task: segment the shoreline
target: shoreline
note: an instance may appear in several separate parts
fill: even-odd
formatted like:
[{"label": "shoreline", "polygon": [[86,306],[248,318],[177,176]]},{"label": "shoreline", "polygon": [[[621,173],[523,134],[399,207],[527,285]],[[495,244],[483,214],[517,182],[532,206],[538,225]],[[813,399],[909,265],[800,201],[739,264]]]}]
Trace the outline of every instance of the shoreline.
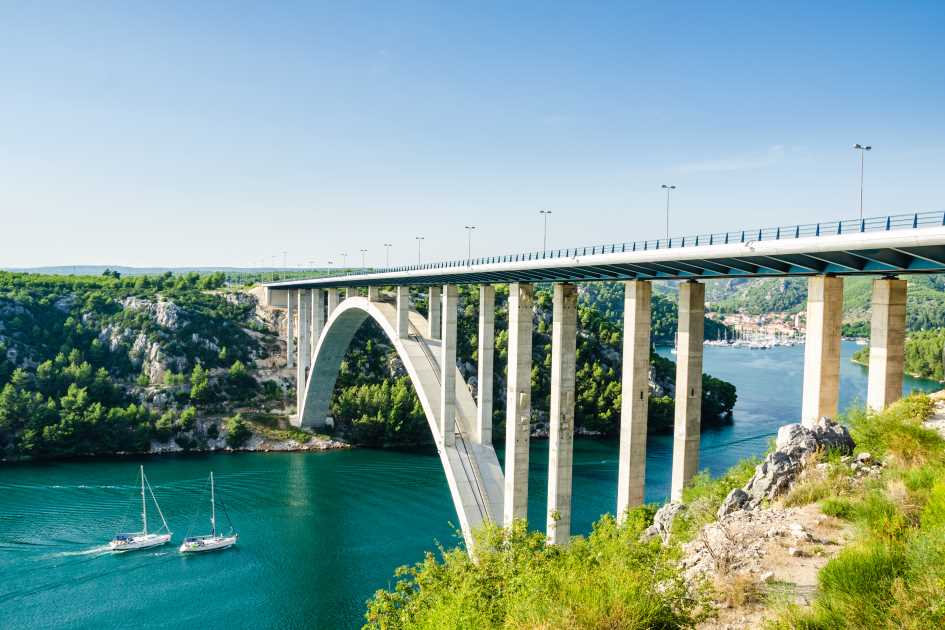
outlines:
[{"label": "shoreline", "polygon": [[223,445],[204,448],[183,449],[172,442],[156,445],[154,442],[149,450],[135,451],[123,451],[108,453],[86,453],[66,455],[38,456],[25,456],[18,458],[0,457],[0,465],[61,462],[79,460],[96,460],[130,458],[137,457],[203,455],[221,453],[227,454],[246,453],[285,453],[316,452],[320,453],[357,448],[356,446],[334,438],[322,438],[314,436],[307,442],[303,443],[293,439],[280,440],[267,438],[255,434],[248,445],[234,447]]},{"label": "shoreline", "polygon": [[[945,384],[945,380],[937,380],[931,377],[905,371],[904,370],[904,374],[913,378],[918,379],[930,381],[938,383]],[[863,367],[868,368],[869,366],[868,362],[860,361],[853,357],[850,358],[851,362],[858,365]]]}]

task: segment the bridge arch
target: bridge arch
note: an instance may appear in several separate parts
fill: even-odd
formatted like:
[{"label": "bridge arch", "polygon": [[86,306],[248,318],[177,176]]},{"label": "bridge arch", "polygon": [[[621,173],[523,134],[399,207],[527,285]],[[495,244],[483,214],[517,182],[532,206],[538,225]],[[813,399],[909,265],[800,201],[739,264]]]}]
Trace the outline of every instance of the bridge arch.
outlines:
[{"label": "bridge arch", "polygon": [[409,314],[409,336],[401,339],[397,333],[395,305],[359,297],[350,297],[342,301],[329,317],[316,344],[299,414],[293,422],[296,426],[317,428],[325,425],[341,362],[356,332],[368,318],[373,319],[392,343],[407,372],[422,406],[437,448],[460,525],[468,546],[472,546],[471,531],[486,521],[502,523],[504,481],[500,466],[493,446],[472,443],[477,406],[458,368],[449,366],[456,371],[456,425],[455,444],[445,446],[439,423],[440,391],[439,340],[425,338],[420,331],[428,329],[427,319],[413,310]]}]

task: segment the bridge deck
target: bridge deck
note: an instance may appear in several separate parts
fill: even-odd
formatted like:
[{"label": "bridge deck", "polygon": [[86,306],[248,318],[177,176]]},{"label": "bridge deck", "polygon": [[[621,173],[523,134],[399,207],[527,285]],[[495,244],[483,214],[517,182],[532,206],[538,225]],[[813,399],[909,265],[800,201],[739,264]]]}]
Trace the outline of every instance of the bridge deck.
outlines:
[{"label": "bridge deck", "polygon": [[628,279],[697,279],[786,276],[935,273],[945,272],[945,211],[913,214],[692,236],[688,237],[581,247],[443,262],[307,279],[267,283],[270,288],[283,289],[375,286],[572,281],[602,281]]}]

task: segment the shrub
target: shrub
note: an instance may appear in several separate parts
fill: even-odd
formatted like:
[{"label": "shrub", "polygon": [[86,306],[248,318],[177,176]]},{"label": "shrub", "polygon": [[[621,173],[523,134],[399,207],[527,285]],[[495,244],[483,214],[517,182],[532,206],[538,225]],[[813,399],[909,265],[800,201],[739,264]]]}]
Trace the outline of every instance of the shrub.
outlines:
[{"label": "shrub", "polygon": [[633,509],[621,526],[608,514],[595,524],[589,538],[576,537],[565,547],[548,546],[542,532],[529,531],[522,520],[505,530],[491,525],[476,533],[477,549],[475,562],[460,548],[440,551],[439,559],[430,552],[422,562],[396,570],[397,583],[392,590],[379,590],[369,602],[365,628],[667,628],[690,627],[703,618],[707,610],[706,591],[697,585],[689,592],[671,555],[656,542],[641,543],[638,537],[652,517],[652,508]]},{"label": "shrub", "polygon": [[237,448],[243,446],[248,440],[252,436],[252,432],[243,419],[240,414],[236,415],[228,419],[226,423],[227,435],[226,439],[227,445],[233,448]]}]

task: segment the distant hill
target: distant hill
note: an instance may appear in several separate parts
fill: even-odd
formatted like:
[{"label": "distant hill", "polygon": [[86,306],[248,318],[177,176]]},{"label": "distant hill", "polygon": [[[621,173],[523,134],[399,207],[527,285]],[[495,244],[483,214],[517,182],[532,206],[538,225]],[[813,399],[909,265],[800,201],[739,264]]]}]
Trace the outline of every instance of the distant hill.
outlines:
[{"label": "distant hill", "polygon": [[[296,274],[303,270],[296,268],[264,267],[254,267],[250,268],[221,266],[203,267],[135,267],[116,265],[61,265],[42,267],[12,267],[0,269],[5,271],[49,275],[82,275],[99,276],[106,270],[116,271],[122,275],[157,275],[170,272],[176,275],[194,272],[203,274],[220,272],[229,273],[281,273]],[[320,273],[326,273],[331,270],[327,268],[312,268],[304,271],[314,271]]]},{"label": "distant hill", "polygon": [[[807,278],[771,278],[767,279],[734,279],[707,283],[707,300],[710,310],[722,313],[743,313],[754,315],[775,312],[799,313],[806,309]],[[908,284],[907,324],[909,331],[927,330],[945,326],[945,275],[914,275],[906,277]],[[846,334],[869,334],[870,303],[873,277],[859,277],[847,277],[844,281],[844,321]]]}]

